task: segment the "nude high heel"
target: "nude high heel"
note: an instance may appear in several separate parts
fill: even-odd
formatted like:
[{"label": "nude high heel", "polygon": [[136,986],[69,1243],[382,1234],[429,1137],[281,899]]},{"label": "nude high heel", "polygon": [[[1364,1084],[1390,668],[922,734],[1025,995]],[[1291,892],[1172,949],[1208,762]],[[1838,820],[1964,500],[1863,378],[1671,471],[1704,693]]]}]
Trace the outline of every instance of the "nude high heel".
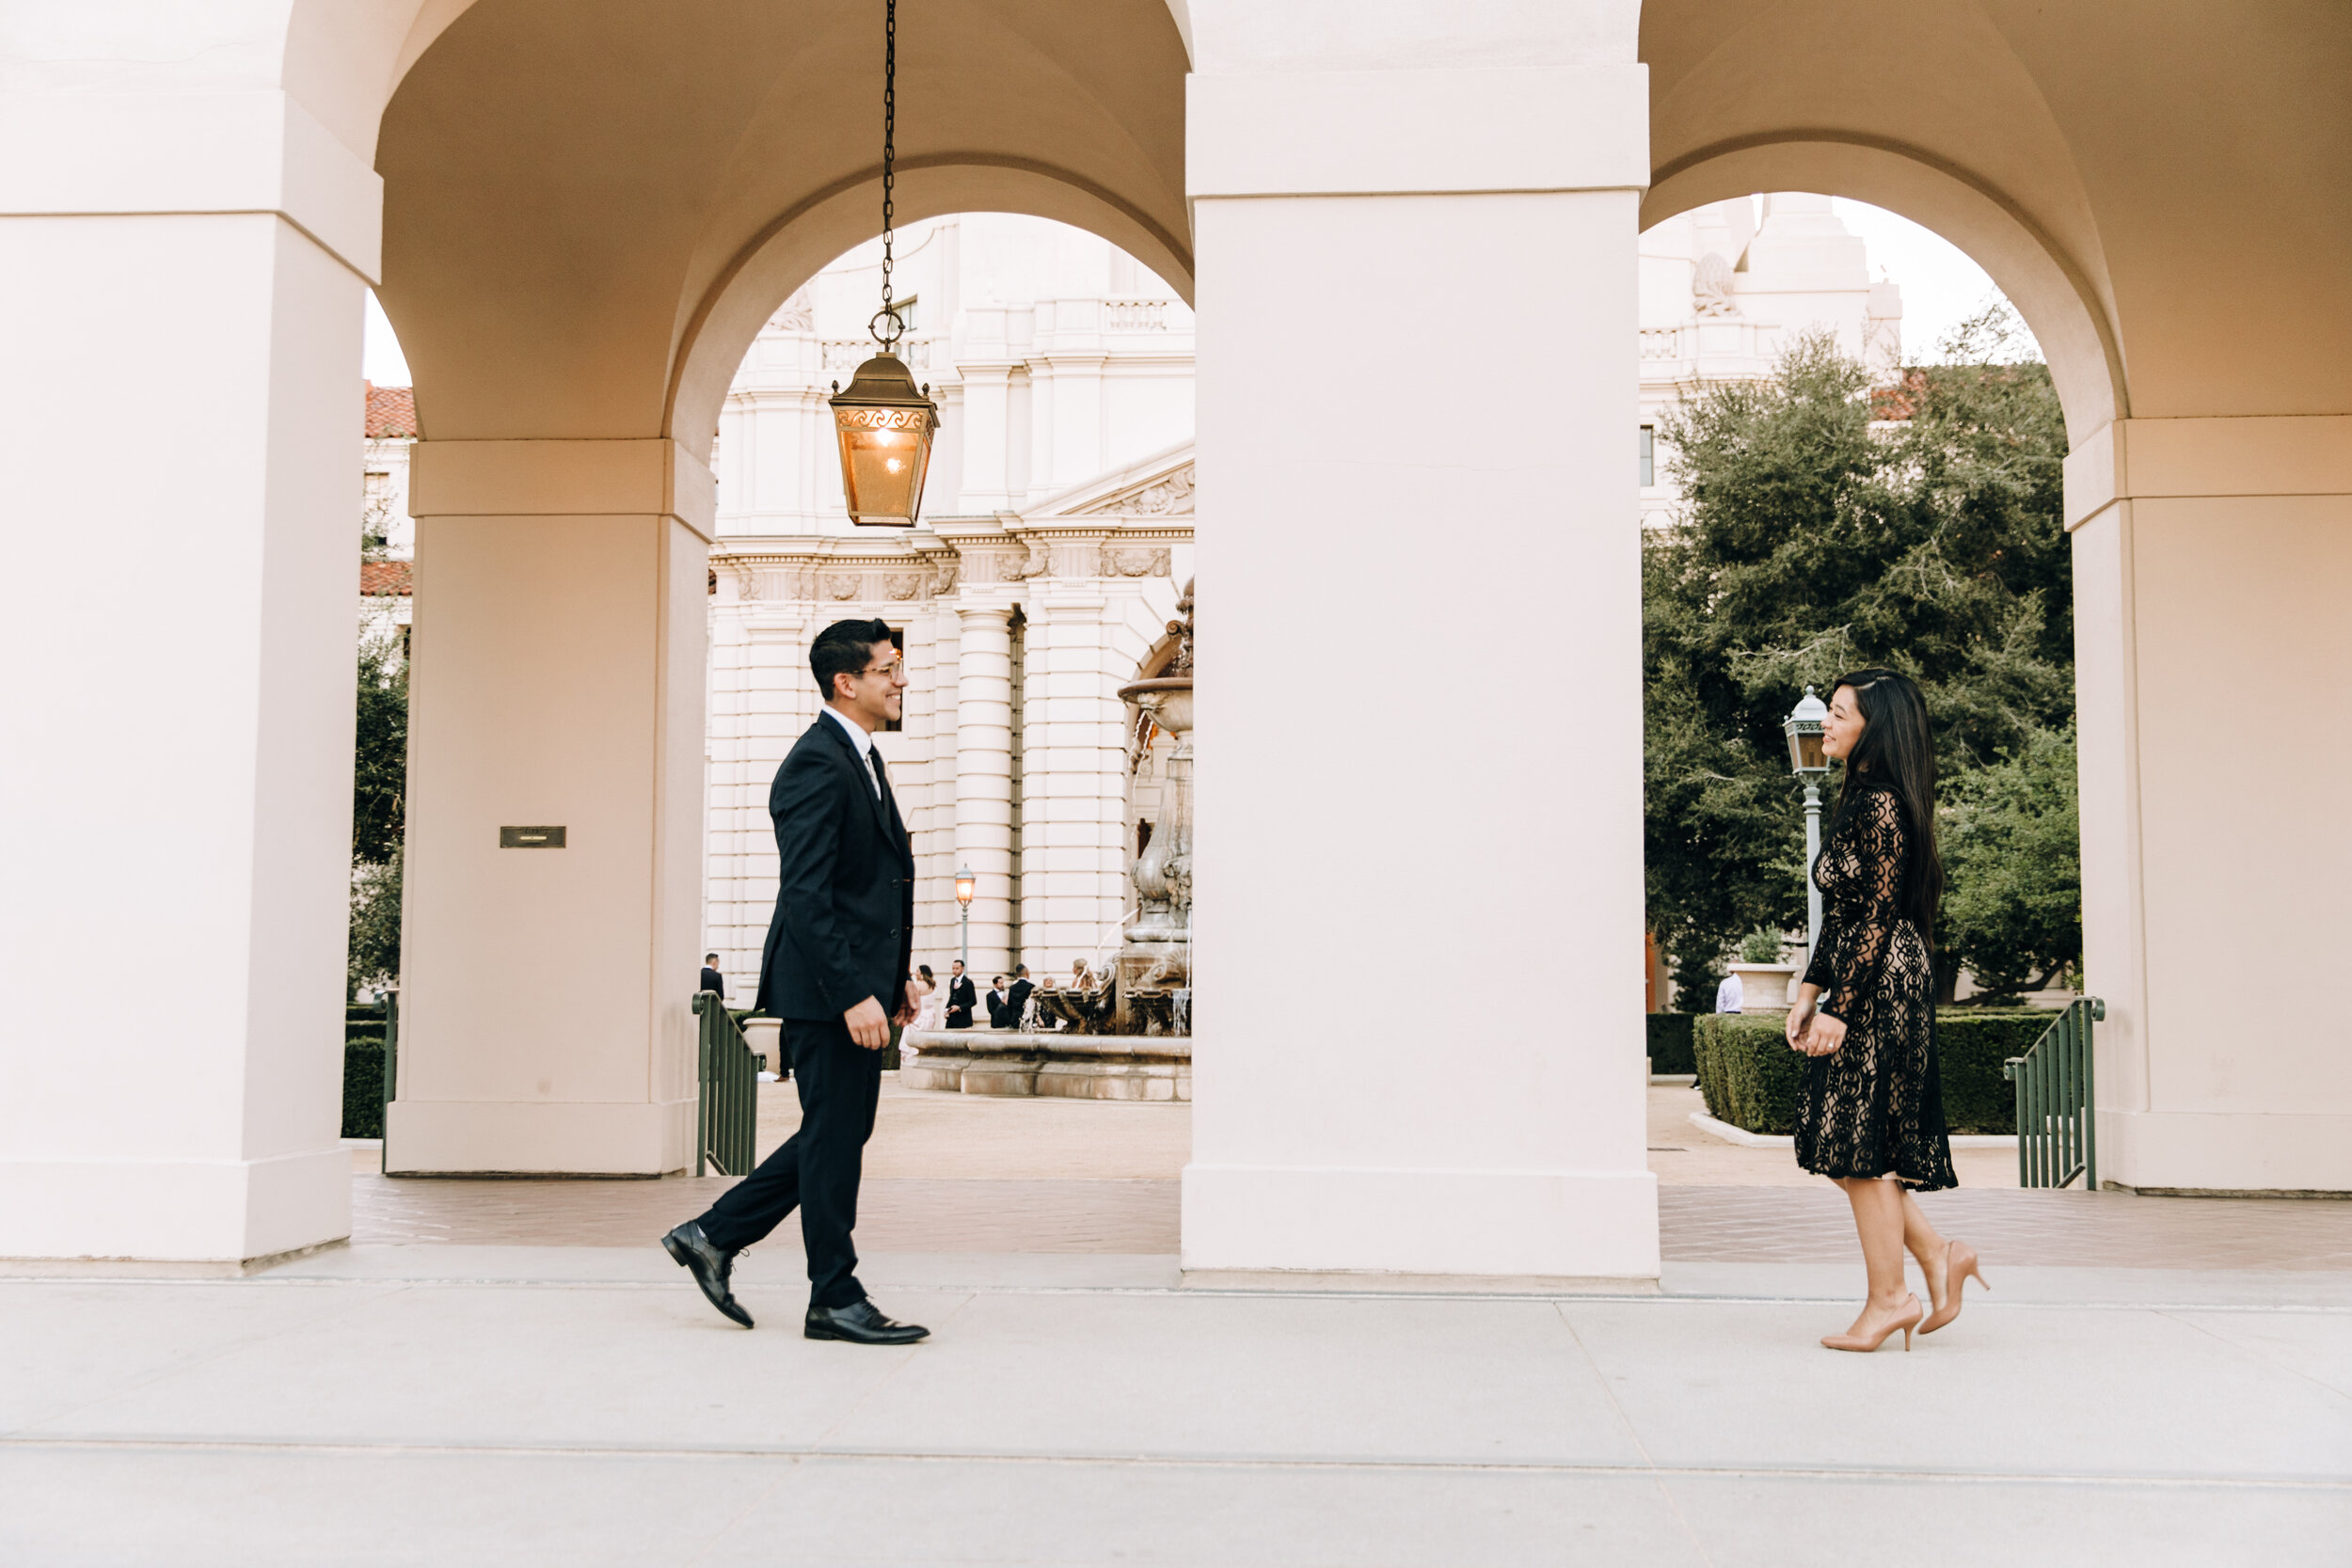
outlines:
[{"label": "nude high heel", "polygon": [[1822,1337],[1820,1344],[1834,1350],[1862,1353],[1875,1352],[1898,1328],[1904,1334],[1904,1351],[1910,1352],[1912,1335],[1922,1319],[1923,1310],[1915,1293],[1907,1296],[1907,1310],[1899,1312],[1880,1327],[1874,1335],[1848,1334]]},{"label": "nude high heel", "polygon": [[1953,1241],[1947,1244],[1945,1303],[1919,1326],[1918,1333],[1931,1333],[1954,1321],[1961,1314],[1963,1281],[1972,1276],[1984,1289],[1990,1288],[1980,1270],[1978,1253],[1964,1242]]}]

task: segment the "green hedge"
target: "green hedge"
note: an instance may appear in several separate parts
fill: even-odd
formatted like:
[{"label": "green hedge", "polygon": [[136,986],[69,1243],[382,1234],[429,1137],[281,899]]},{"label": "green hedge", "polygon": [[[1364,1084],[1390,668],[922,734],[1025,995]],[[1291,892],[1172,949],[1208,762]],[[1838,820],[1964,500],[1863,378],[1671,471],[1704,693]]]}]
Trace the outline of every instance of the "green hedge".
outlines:
[{"label": "green hedge", "polygon": [[[1780,1015],[1706,1015],[1697,1019],[1693,1045],[1699,1084],[1710,1117],[1758,1133],[1792,1133],[1806,1059],[1788,1047]],[[1936,1029],[1943,1101],[1949,1132],[2010,1133],[2014,1132],[2014,1088],[2001,1074],[2006,1059],[2023,1054],[2059,1016],[2052,1011],[1963,1009],[1940,1010]]]},{"label": "green hedge", "polygon": [[1697,1017],[1685,1013],[1652,1013],[1646,1015],[1648,1069],[1654,1074],[1684,1074],[1696,1072],[1693,1055],[1693,1027]]},{"label": "green hedge", "polygon": [[342,1121],[341,1136],[347,1138],[380,1138],[383,1134],[383,1045],[380,1031],[373,1038],[347,1040],[344,1049]]}]

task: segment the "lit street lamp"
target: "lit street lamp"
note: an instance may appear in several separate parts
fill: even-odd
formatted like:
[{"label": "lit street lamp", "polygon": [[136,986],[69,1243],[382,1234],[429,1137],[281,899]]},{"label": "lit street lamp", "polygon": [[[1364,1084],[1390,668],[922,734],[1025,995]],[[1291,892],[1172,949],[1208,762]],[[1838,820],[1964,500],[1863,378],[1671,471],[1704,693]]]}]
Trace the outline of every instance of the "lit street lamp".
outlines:
[{"label": "lit street lamp", "polygon": [[976,877],[969,868],[961,868],[955,875],[955,895],[961,911],[961,957],[967,974],[970,973],[969,955],[969,911],[976,891]]},{"label": "lit street lamp", "polygon": [[1804,697],[1785,721],[1784,730],[1788,739],[1792,771],[1804,784],[1805,838],[1806,842],[1805,867],[1808,920],[1806,951],[1808,968],[1818,943],[1822,921],[1821,895],[1812,877],[1820,847],[1820,782],[1829,769],[1823,744],[1823,722],[1829,711],[1808,685]]}]

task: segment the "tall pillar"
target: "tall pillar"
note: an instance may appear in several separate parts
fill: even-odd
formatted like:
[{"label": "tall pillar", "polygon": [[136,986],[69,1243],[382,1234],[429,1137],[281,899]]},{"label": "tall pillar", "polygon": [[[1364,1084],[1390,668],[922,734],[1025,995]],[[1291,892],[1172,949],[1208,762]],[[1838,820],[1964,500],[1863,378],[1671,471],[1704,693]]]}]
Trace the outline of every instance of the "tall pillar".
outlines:
[{"label": "tall pillar", "polygon": [[[167,89],[92,91],[106,61],[52,40],[76,74],[27,69],[14,85],[71,79],[71,91],[0,94],[10,150],[0,168],[0,1256],[245,1261],[326,1243],[349,1233],[349,1161],[337,1141],[350,852],[363,289],[377,268],[380,182],[370,168],[283,92],[197,90],[198,66],[141,60],[139,82],[178,70]],[[132,372],[154,364],[204,367],[202,381]]]},{"label": "tall pillar", "polygon": [[1010,602],[958,601],[961,646],[957,697],[956,848],[960,866],[975,873],[977,888],[969,912],[971,968],[983,976],[1001,971],[1010,958],[1012,848]]},{"label": "tall pillar", "polygon": [[2074,544],[2087,988],[2108,1005],[2096,1037],[2100,1177],[2140,1190],[2352,1192],[2352,1032],[2323,997],[2352,940],[2352,847],[2343,832],[2344,780],[2352,774],[2352,732],[2343,722],[2352,666],[2352,417],[2119,420],[2080,444],[2066,463],[2066,512]]},{"label": "tall pillar", "polygon": [[[556,1172],[651,1175],[690,1164],[696,1095],[692,997],[699,958],[707,541],[716,502],[709,472],[673,442],[660,440],[421,442],[415,448],[411,510],[418,519],[400,1074],[386,1137],[392,1172]],[[507,827],[564,828],[564,847],[504,847]]]},{"label": "tall pillar", "polygon": [[[1199,246],[1195,1148],[1183,1182],[1185,1267],[1644,1277],[1658,1273],[1655,1180],[1645,1167],[1641,865],[1636,206],[1647,175],[1645,72],[1635,61],[1631,7],[1609,25],[1564,6],[1543,57],[1589,63],[1526,68],[1525,10],[1472,2],[1404,40],[1331,18],[1342,70],[1249,58],[1256,32],[1199,27],[1188,104],[1187,174]],[[1334,1007],[1333,982],[1374,966],[1444,977],[1413,1007]],[[1379,322],[1378,332],[1298,333],[1303,288],[1321,320]],[[1526,997],[1557,999],[1546,1019],[1529,1016]]]}]

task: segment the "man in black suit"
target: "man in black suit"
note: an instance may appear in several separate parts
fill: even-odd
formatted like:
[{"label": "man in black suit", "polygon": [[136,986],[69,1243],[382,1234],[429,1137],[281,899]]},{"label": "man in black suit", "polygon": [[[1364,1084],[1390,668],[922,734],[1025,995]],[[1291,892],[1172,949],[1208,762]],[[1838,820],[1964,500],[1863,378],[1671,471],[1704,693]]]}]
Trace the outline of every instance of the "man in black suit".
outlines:
[{"label": "man in black suit", "polygon": [[973,1027],[975,1008],[977,1005],[977,993],[973,980],[965,974],[963,961],[953,960],[945,1023],[947,1029],[967,1029]]},{"label": "man in black suit", "polygon": [[1035,989],[1025,965],[1017,965],[1016,976],[1008,991],[1008,1023],[1004,1026],[1017,1030],[1021,1027],[1025,1018],[1029,998]]},{"label": "man in black suit", "polygon": [[719,954],[707,954],[701,973],[699,990],[715,993],[723,1001],[725,992],[723,975],[717,966]]},{"label": "man in black suit", "polygon": [[917,997],[908,981],[914,917],[914,866],[910,841],[871,736],[901,714],[906,674],[885,622],[837,622],[818,635],[810,665],[828,705],[789,752],[771,785],[770,807],[780,856],[778,901],[764,951],[756,1002],[780,1021],[803,1114],[799,1132],[700,1216],[665,1235],[663,1244],[723,1314],[749,1328],[753,1319],[731,1295],[734,1254],[764,1238],[799,1206],[811,1286],[804,1336],[866,1344],[904,1344],[926,1337],[927,1329],[887,1319],[873,1307],[854,1275],[853,1230],[864,1146],[874,1126],[883,1047],[914,1013]]},{"label": "man in black suit", "polygon": [[1007,1012],[1009,1002],[1006,990],[1006,978],[1002,974],[993,977],[991,990],[986,998],[986,1006],[992,1029],[1002,1029],[1009,1027]]}]

